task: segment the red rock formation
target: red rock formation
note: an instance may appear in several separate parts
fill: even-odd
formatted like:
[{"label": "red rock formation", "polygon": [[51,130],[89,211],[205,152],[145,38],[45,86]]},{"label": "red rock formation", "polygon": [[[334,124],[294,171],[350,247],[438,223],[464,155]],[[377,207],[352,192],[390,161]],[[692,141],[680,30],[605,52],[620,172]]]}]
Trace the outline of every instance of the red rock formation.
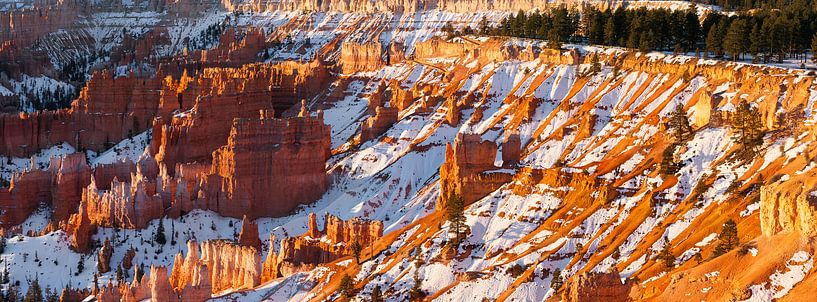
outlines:
[{"label": "red rock formation", "polygon": [[411,105],[414,101],[414,96],[410,90],[406,90],[401,87],[399,82],[394,81],[389,84],[391,92],[391,98],[389,102],[391,106],[397,108],[399,112],[403,110]]},{"label": "red rock formation", "polygon": [[0,226],[10,226],[20,224],[34,211],[38,208],[41,202],[51,204],[54,212],[53,218],[57,221],[66,220],[70,214],[75,213],[79,203],[81,190],[90,180],[90,169],[87,164],[84,155],[80,153],[75,153],[64,157],[52,157],[48,170],[33,170],[15,174],[8,188],[0,188]]},{"label": "red rock formation", "polygon": [[13,174],[9,188],[0,188],[0,223],[3,227],[7,227],[20,224],[32,213],[39,207],[40,201],[46,201],[51,199],[51,187],[53,178],[53,174],[48,171],[38,170],[33,170],[28,172]]},{"label": "red rock formation", "polygon": [[262,264],[262,273],[260,279],[261,283],[265,283],[278,277],[277,255],[274,250],[275,241],[276,239],[275,235],[270,234],[269,247],[269,252],[266,259]]},{"label": "red rock formation", "polygon": [[459,99],[456,95],[452,95],[446,99],[446,105],[447,109],[446,114],[446,121],[449,125],[453,126],[457,126],[459,124],[461,117],[461,112],[459,104]]},{"label": "red rock formation", "polygon": [[259,110],[275,109],[276,112],[282,112],[301,100],[301,96],[308,96],[320,91],[325,82],[327,75],[319,65],[291,63],[283,63],[274,65],[253,64],[235,68],[216,68],[206,69],[199,84],[203,96],[197,99],[190,112],[175,116],[169,123],[160,127],[154,125],[154,145],[151,149],[155,152],[157,161],[163,163],[169,167],[175,167],[176,163],[201,162],[209,161],[214,150],[226,144],[234,118],[256,118]]},{"label": "red rock formation", "polygon": [[15,42],[25,46],[29,45],[39,38],[59,29],[67,27],[75,22],[78,14],[78,8],[72,1],[66,1],[55,5],[3,12],[0,16],[0,24],[4,24],[0,29],[0,42],[15,40]]},{"label": "red rock formation", "polygon": [[200,61],[205,63],[210,62],[226,63],[231,66],[236,66],[256,61],[260,52],[266,48],[266,38],[263,29],[254,27],[247,30],[243,39],[240,43],[236,41],[236,33],[234,27],[229,27],[221,36],[218,47],[200,52]]},{"label": "red rock formation", "polygon": [[111,271],[110,262],[113,252],[113,248],[111,245],[110,240],[106,239],[102,247],[98,253],[98,257],[97,268],[100,273],[105,273]]},{"label": "red rock formation", "polygon": [[96,225],[92,223],[83,207],[80,207],[78,213],[72,214],[67,222],[62,224],[60,228],[66,231],[71,237],[71,245],[72,249],[82,252],[88,252],[90,249],[91,237],[96,231]]},{"label": "red rock formation", "polygon": [[150,221],[162,217],[164,206],[161,196],[156,193],[156,183],[148,179],[140,170],[130,176],[132,182],[121,182],[116,179],[111,183],[111,190],[101,191],[96,187],[96,182],[92,181],[88,187],[84,189],[80,206],[88,214],[91,221],[96,225],[108,227],[135,228],[145,228]]},{"label": "red rock formation", "polygon": [[515,165],[519,161],[521,154],[521,140],[519,134],[514,132],[507,135],[502,145],[502,154],[503,166],[508,167]]},{"label": "red rock formation", "polygon": [[184,291],[188,288],[196,291],[199,296],[203,288],[209,287],[207,294],[220,292],[227,289],[253,288],[259,284],[261,272],[259,251],[252,247],[240,246],[223,240],[206,241],[201,244],[201,256],[199,257],[199,246],[193,241],[188,241],[188,255],[184,258],[181,253],[177,254],[169,281],[175,289],[184,295]]},{"label": "red rock formation", "polygon": [[80,153],[74,153],[61,158],[52,158],[50,166],[52,170],[56,170],[56,174],[52,186],[52,198],[51,200],[54,220],[61,221],[68,218],[70,214],[75,213],[80,202],[83,188],[88,185],[90,181],[91,169],[88,165],[84,154]]},{"label": "red rock formation", "polygon": [[494,165],[497,151],[497,145],[489,141],[483,141],[480,135],[458,133],[453,146],[449,143],[446,148],[446,160],[440,168],[440,185],[441,195],[437,205],[437,209],[444,209],[448,199],[453,194],[461,196],[466,205],[476,201],[510,181],[511,175],[507,173],[492,171],[498,168]]},{"label": "red rock formation", "polygon": [[618,301],[629,301],[628,294],[632,285],[628,283],[622,283],[618,272],[615,270],[609,273],[604,273],[592,272],[574,276],[569,279],[563,292],[561,297],[562,301],[573,302],[595,302]]},{"label": "red rock formation", "polygon": [[[247,214],[250,219],[261,217],[275,217],[287,214],[300,204],[319,199],[328,187],[328,183],[325,172],[325,163],[329,156],[330,138],[330,130],[321,120],[310,117],[279,119],[270,118],[262,114],[262,118],[238,119],[234,122],[228,144],[213,153],[213,161],[210,172],[203,180],[202,187],[205,192],[207,207],[229,217],[241,217]],[[294,187],[311,188],[310,190],[289,190]]]},{"label": "red rock formation", "polygon": [[380,106],[376,108],[375,115],[368,118],[361,125],[360,137],[361,142],[370,140],[379,136],[387,131],[393,124],[397,122],[398,116],[397,108]]},{"label": "red rock formation", "polygon": [[260,251],[261,249],[261,241],[259,236],[258,225],[257,223],[248,219],[246,215],[242,218],[242,225],[238,241],[239,245],[253,247]]},{"label": "red rock formation", "polygon": [[[277,278],[276,271],[281,275],[287,276],[296,272],[310,269],[321,263],[327,263],[352,254],[350,247],[351,243],[358,242],[364,248],[370,246],[383,235],[383,222],[365,220],[358,218],[353,218],[348,221],[344,221],[335,216],[327,215],[325,231],[316,236],[313,229],[303,236],[286,238],[281,241],[279,251],[277,255],[271,250],[264,265],[266,278]],[[277,263],[271,263],[271,257],[277,257]],[[313,219],[314,215],[310,215],[310,222]]]},{"label": "red rock formation", "polygon": [[342,66],[342,71],[344,74],[348,74],[365,71],[371,71],[380,69],[383,65],[382,54],[382,45],[377,41],[362,43],[347,41],[342,44],[340,58],[339,62]]}]

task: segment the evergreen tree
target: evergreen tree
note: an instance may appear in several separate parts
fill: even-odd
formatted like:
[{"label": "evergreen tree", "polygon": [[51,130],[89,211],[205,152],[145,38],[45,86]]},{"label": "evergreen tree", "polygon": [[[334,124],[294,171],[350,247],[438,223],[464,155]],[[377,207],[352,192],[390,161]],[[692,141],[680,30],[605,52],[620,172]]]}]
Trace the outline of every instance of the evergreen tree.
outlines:
[{"label": "evergreen tree", "polygon": [[561,275],[561,270],[557,268],[553,271],[551,281],[551,288],[555,290],[557,292],[559,292],[564,282]]},{"label": "evergreen tree", "polygon": [[464,202],[461,196],[453,194],[448,198],[448,202],[446,206],[446,215],[450,225],[450,232],[454,235],[453,244],[458,246],[462,241],[467,227],[465,223],[464,208]]},{"label": "evergreen tree", "polygon": [[117,284],[125,282],[124,271],[121,265],[119,265],[118,267],[117,265],[116,276]]},{"label": "evergreen tree", "polygon": [[346,297],[352,297],[354,294],[354,286],[352,278],[347,274],[344,274],[342,278],[339,286],[339,290],[342,295]]},{"label": "evergreen tree", "polygon": [[37,279],[35,278],[34,280],[29,282],[28,290],[27,291],[24,300],[26,302],[43,302],[44,300],[41,287],[40,286]]},{"label": "evergreen tree", "polygon": [[488,35],[490,32],[490,26],[488,20],[486,16],[483,16],[480,21],[479,24],[479,34],[482,35]]},{"label": "evergreen tree", "polygon": [[723,37],[720,30],[719,25],[713,25],[710,29],[707,35],[706,40],[706,46],[707,52],[713,53],[717,57],[722,54],[722,45]]},{"label": "evergreen tree", "polygon": [[714,251],[712,258],[717,257],[724,254],[733,249],[739,245],[739,240],[737,228],[735,221],[729,218],[724,224],[721,232],[718,237],[719,242]]},{"label": "evergreen tree", "polygon": [[733,61],[737,60],[747,49],[747,45],[750,45],[749,34],[747,31],[745,19],[737,19],[730,24],[726,35],[723,42],[723,50],[730,56]]},{"label": "evergreen tree", "polygon": [[692,133],[692,129],[690,125],[689,120],[682,104],[678,104],[675,108],[671,115],[670,120],[670,128],[674,135],[675,141],[678,143],[685,141],[690,137]]},{"label": "evergreen tree", "polygon": [[356,241],[352,243],[350,247],[352,251],[355,258],[357,264],[361,263],[360,262],[360,256],[362,249],[362,247],[358,241]]},{"label": "evergreen tree", "polygon": [[19,288],[15,285],[11,285],[6,289],[5,301],[14,302],[20,301],[21,296],[20,298]]},{"label": "evergreen tree", "polygon": [[426,294],[424,290],[422,290],[422,280],[419,276],[419,271],[417,268],[414,273],[414,283],[412,287],[409,292],[410,300],[413,301],[419,301],[425,298]]},{"label": "evergreen tree", "polygon": [[755,23],[752,28],[750,38],[750,44],[749,51],[754,57],[753,63],[760,63],[760,59],[762,58],[764,63],[767,63],[765,56],[768,46],[768,38],[765,33],[765,32],[761,30],[761,24]]},{"label": "evergreen tree", "polygon": [[80,255],[79,260],[77,264],[77,270],[74,274],[75,276],[79,276],[84,270],[84,260],[82,255]]},{"label": "evergreen tree", "polygon": [[739,104],[732,120],[732,125],[737,131],[736,141],[744,146],[744,150],[750,155],[753,154],[755,147],[762,145],[764,133],[763,127],[758,109],[753,107],[744,100]]},{"label": "evergreen tree", "polygon": [[376,285],[373,289],[371,294],[370,301],[373,302],[383,302],[384,300],[382,295],[381,288],[379,285]]},{"label": "evergreen tree", "polygon": [[660,166],[660,170],[661,174],[666,175],[671,175],[676,173],[679,169],[678,165],[675,161],[674,156],[675,151],[678,145],[677,143],[671,143],[662,153],[662,160]]},{"label": "evergreen tree", "polygon": [[663,262],[666,268],[670,268],[674,267],[675,263],[675,257],[671,252],[669,248],[669,244],[665,244],[665,245],[662,249],[657,257],[657,259]]},{"label": "evergreen tree", "polygon": [[685,13],[684,16],[685,27],[684,25],[684,32],[678,34],[685,34],[685,50],[690,51],[696,49],[701,33],[701,28],[697,12],[693,4]]},{"label": "evergreen tree", "polygon": [[612,46],[617,46],[618,44],[617,30],[615,25],[614,18],[610,16],[606,21],[604,28],[604,32],[605,44]]},{"label": "evergreen tree", "polygon": [[49,302],[58,302],[59,300],[59,296],[58,292],[54,290],[49,287],[47,287],[45,291],[44,300],[44,301]]},{"label": "evergreen tree", "polygon": [[[4,253],[6,245],[6,238],[2,236],[0,236],[0,254]],[[11,158],[10,156],[9,158]]]},{"label": "evergreen tree", "polygon": [[559,50],[561,50],[562,46],[562,42],[557,29],[553,28],[547,32],[547,39],[548,41],[547,46],[552,49]]},{"label": "evergreen tree", "polygon": [[812,58],[811,58],[813,62],[817,63],[817,33],[814,33],[816,34],[812,37],[811,44]]},{"label": "evergreen tree", "polygon": [[154,241],[161,246],[165,244],[166,243],[166,239],[165,232],[163,224],[163,219],[160,219],[160,221],[157,229],[154,236]]}]

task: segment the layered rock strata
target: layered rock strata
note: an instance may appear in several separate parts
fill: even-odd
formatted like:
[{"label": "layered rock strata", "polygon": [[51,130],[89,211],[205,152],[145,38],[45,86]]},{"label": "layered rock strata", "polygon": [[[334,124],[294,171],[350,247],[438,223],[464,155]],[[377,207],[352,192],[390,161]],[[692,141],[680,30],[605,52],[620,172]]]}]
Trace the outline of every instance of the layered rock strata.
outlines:
[{"label": "layered rock strata", "polygon": [[470,204],[485,196],[511,180],[511,174],[499,171],[495,164],[498,147],[495,143],[483,140],[480,135],[458,133],[453,145],[447,143],[445,161],[440,168],[440,189],[442,193],[437,205],[437,209],[444,209],[449,199],[454,195],[461,197],[465,204]]}]

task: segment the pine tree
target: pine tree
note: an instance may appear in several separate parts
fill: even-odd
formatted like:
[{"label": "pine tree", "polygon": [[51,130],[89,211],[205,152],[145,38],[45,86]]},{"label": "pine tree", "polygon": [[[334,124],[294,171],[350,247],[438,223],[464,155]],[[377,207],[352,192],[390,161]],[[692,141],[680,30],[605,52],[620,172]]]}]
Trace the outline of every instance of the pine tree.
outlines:
[{"label": "pine tree", "polygon": [[753,27],[751,31],[750,40],[750,45],[749,52],[754,56],[753,63],[760,63],[759,59],[763,58],[763,62],[766,63],[765,53],[766,53],[768,46],[768,39],[764,31],[761,30],[761,25],[756,23]]},{"label": "pine tree", "polygon": [[674,267],[675,263],[675,257],[671,252],[669,248],[669,244],[666,244],[662,249],[657,257],[658,260],[663,261],[664,264],[666,268],[670,268]]},{"label": "pine tree", "polygon": [[735,221],[729,218],[724,224],[721,232],[718,237],[719,242],[714,251],[712,257],[717,257],[726,253],[733,249],[739,245],[739,240],[737,228]]},{"label": "pine tree", "polygon": [[706,38],[706,48],[708,53],[711,52],[718,58],[722,53],[722,45],[723,37],[720,29],[718,24],[711,26]]},{"label": "pine tree", "polygon": [[675,161],[674,157],[675,151],[678,145],[675,143],[671,143],[662,153],[662,160],[660,166],[660,170],[661,174],[666,175],[671,175],[676,173],[679,169],[678,165]]},{"label": "pine tree", "polygon": [[739,104],[732,120],[732,126],[737,130],[737,134],[734,139],[743,146],[745,151],[750,152],[749,155],[752,155],[755,147],[762,145],[764,134],[763,125],[760,119],[760,115],[757,108],[754,108],[744,100]]},{"label": "pine tree", "polygon": [[74,274],[75,276],[79,276],[84,270],[84,258],[81,254],[78,262],[77,265],[77,270]]},{"label": "pine tree", "polygon": [[678,143],[685,141],[689,138],[692,132],[692,129],[690,125],[689,120],[682,104],[678,104],[675,108],[671,115],[670,120],[670,127],[674,135],[675,141]]},{"label": "pine tree", "polygon": [[412,301],[419,301],[423,299],[426,295],[425,291],[423,290],[422,289],[422,280],[419,276],[419,269],[416,269],[414,273],[414,283],[409,293],[410,299]]},{"label": "pine tree", "polygon": [[354,292],[354,286],[352,278],[347,274],[344,274],[340,282],[339,289],[340,293],[345,297],[349,297],[353,296]]},{"label": "pine tree", "polygon": [[448,198],[448,202],[446,206],[446,215],[450,225],[450,232],[454,235],[453,244],[458,246],[462,242],[466,227],[465,223],[464,208],[464,202],[461,196],[453,194]]},{"label": "pine tree", "polygon": [[350,247],[352,251],[355,258],[357,264],[361,263],[360,262],[360,256],[362,249],[362,247],[358,241],[356,241],[352,243]]},{"label": "pine tree", "polygon": [[373,289],[371,294],[370,301],[373,302],[383,302],[384,300],[382,294],[381,287],[378,285],[376,285]]},{"label": "pine tree", "polygon": [[486,16],[483,16],[480,21],[478,27],[479,25],[479,34],[482,35],[487,35],[489,34],[490,26],[488,20]]},{"label": "pine tree", "polygon": [[16,285],[12,285],[7,288],[6,293],[5,301],[14,302],[21,301],[20,296],[19,289]]},{"label": "pine tree", "polygon": [[47,287],[45,291],[45,293],[44,298],[46,302],[58,302],[59,300],[59,295],[56,290],[54,290],[49,287]]},{"label": "pine tree", "polygon": [[730,56],[733,61],[737,60],[746,50],[746,46],[750,45],[749,34],[747,31],[745,19],[737,19],[730,24],[726,35],[723,42],[723,50]]},{"label": "pine tree", "polygon": [[547,44],[548,48],[550,48],[556,50],[561,50],[562,46],[562,42],[557,29],[555,28],[551,28],[547,33],[547,38],[548,42]]},{"label": "pine tree", "polygon": [[606,20],[606,23],[604,29],[605,44],[608,45],[612,46],[616,46],[618,45],[617,34],[615,23],[613,17],[611,17]]},{"label": "pine tree", "polygon": [[124,271],[121,265],[119,265],[118,267],[117,265],[116,275],[116,279],[118,284],[123,282],[125,281],[124,272]]},{"label": "pine tree", "polygon": [[817,63],[817,33],[814,33],[816,34],[812,37],[811,44],[812,58],[811,58],[813,62]]},{"label": "pine tree", "polygon": [[40,286],[37,279],[33,279],[35,280],[29,282],[28,290],[26,293],[24,300],[26,302],[43,302],[44,300],[41,287]]},{"label": "pine tree", "polygon": [[161,246],[162,244],[163,246],[166,242],[166,238],[163,223],[163,219],[160,219],[160,221],[157,229],[154,236],[154,241]]},{"label": "pine tree", "polygon": [[551,284],[551,288],[555,290],[557,292],[559,292],[563,284],[563,280],[561,274],[561,270],[557,268],[552,272]]}]

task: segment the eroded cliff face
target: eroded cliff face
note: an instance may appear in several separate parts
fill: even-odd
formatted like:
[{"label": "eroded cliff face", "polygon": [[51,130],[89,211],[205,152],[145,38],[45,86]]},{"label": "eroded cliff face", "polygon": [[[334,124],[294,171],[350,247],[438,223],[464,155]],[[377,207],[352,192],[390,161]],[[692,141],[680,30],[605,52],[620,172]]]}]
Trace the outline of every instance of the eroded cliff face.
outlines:
[{"label": "eroded cliff face", "polygon": [[185,291],[195,288],[202,290],[209,286],[208,297],[210,293],[214,294],[229,289],[248,289],[259,285],[261,272],[260,252],[256,248],[237,245],[221,240],[203,242],[200,247],[195,241],[188,241],[188,255],[184,257],[181,253],[177,254],[170,277],[170,283],[175,290],[183,295]]},{"label": "eroded cliff face", "polygon": [[[323,231],[319,230],[317,224],[317,216],[313,213],[309,213],[308,230],[306,234],[296,237],[283,238],[280,242],[280,246],[276,254],[272,247],[263,265],[263,281],[280,276],[288,276],[298,272],[310,270],[321,264],[328,263],[344,257],[353,255],[352,244],[356,243],[360,245],[361,249],[366,249],[383,236],[384,227],[382,221],[373,221],[356,218],[345,221],[337,217],[329,215],[324,216],[325,226]],[[273,237],[270,242],[271,244],[275,242]]]},{"label": "eroded cliff face", "polygon": [[614,301],[629,301],[629,292],[632,284],[622,283],[620,275],[616,270],[608,273],[597,273],[599,272],[585,273],[571,277],[567,282],[564,290],[561,295],[562,301],[571,302],[591,302]]},{"label": "eroded cliff face", "polygon": [[381,44],[377,41],[364,43],[346,42],[342,43],[339,63],[342,65],[342,72],[348,74],[364,71],[372,71],[379,70],[384,64],[382,57],[383,50]]},{"label": "eroded cliff face", "polygon": [[760,226],[764,235],[771,236],[781,232],[792,232],[801,234],[805,236],[812,236],[817,235],[817,202],[817,195],[813,194],[813,189],[817,183],[817,176],[810,172],[798,175],[788,176],[782,179],[764,186],[760,190]]},{"label": "eroded cliff face", "polygon": [[440,167],[440,189],[442,193],[437,204],[437,209],[444,210],[449,199],[455,195],[461,197],[465,204],[471,204],[511,180],[511,175],[502,171],[495,171],[499,169],[494,163],[497,157],[497,145],[489,141],[483,141],[480,135],[468,134],[458,134],[453,145],[446,145],[445,163]]},{"label": "eroded cliff face", "polygon": [[84,154],[75,153],[62,157],[52,157],[46,170],[32,170],[15,174],[7,188],[0,188],[0,208],[2,212],[0,216],[0,224],[6,227],[20,224],[42,203],[51,204],[54,221],[62,221],[68,218],[70,214],[74,213],[80,200],[82,189],[89,183],[91,170],[87,163]]}]

